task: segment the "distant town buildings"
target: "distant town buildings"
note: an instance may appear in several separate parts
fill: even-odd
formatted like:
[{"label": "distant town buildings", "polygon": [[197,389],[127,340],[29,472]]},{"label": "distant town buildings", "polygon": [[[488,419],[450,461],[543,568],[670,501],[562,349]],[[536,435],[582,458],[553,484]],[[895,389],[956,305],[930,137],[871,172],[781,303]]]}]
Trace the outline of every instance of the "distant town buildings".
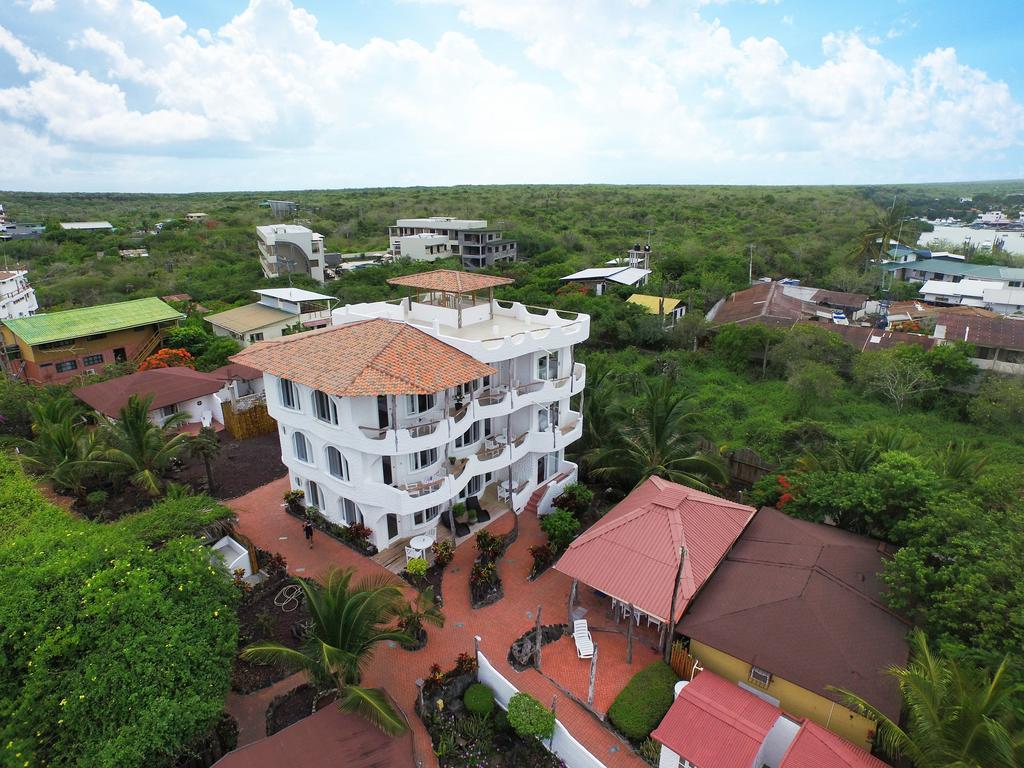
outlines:
[{"label": "distant town buildings", "polygon": [[80,222],[60,222],[61,229],[68,231],[86,231],[109,232],[113,232],[114,228],[112,224],[106,221],[84,221]]},{"label": "distant town buildings", "polygon": [[[517,261],[517,245],[515,241],[504,237],[501,227],[489,226],[486,220],[457,219],[450,217],[434,216],[436,217],[398,219],[395,225],[389,228],[389,255],[403,256],[403,239],[416,235],[442,235],[447,237],[449,254],[462,258],[464,268],[473,269],[493,266],[498,261]],[[439,246],[441,241],[424,239],[423,249]],[[425,260],[433,260],[440,257],[440,253],[427,253]],[[410,241],[405,248],[415,248]]]},{"label": "distant town buildings", "polygon": [[204,221],[208,219],[208,214],[201,212],[194,212],[188,213],[185,216],[186,221],[190,223],[199,223]]},{"label": "distant town buildings", "polygon": [[282,218],[298,213],[299,205],[296,201],[276,200],[267,200],[260,203],[260,207],[267,207],[271,209],[272,215],[276,218]]},{"label": "distant town buildings", "polygon": [[147,258],[149,255],[147,248],[126,248],[118,250],[119,255],[122,260],[140,258]]},{"label": "distant town buildings", "polygon": [[203,319],[210,324],[215,335],[231,337],[245,347],[255,342],[283,337],[289,329],[307,330],[329,325],[333,297],[297,288],[275,288],[252,291],[261,297],[257,302],[208,316]]},{"label": "distant town buildings", "polygon": [[291,224],[276,224],[256,227],[259,256],[264,275],[269,278],[286,277],[290,275],[305,275],[322,284],[325,280],[325,257],[324,236],[304,226]]},{"label": "distant town buildings", "polygon": [[32,316],[38,308],[38,305],[34,290],[29,283],[26,270],[16,270],[10,271],[0,270],[0,320]]},{"label": "distant town buildings", "polygon": [[408,258],[414,261],[425,261],[432,262],[451,255],[449,236],[444,234],[430,233],[425,232],[417,234],[403,236],[392,240],[392,246],[396,251],[394,255],[400,258]]}]

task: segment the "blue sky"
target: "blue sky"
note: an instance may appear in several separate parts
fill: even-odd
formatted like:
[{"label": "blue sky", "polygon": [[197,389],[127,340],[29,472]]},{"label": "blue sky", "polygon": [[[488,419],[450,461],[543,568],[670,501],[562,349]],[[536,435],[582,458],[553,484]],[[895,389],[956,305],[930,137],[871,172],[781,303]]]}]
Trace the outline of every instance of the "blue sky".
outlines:
[{"label": "blue sky", "polygon": [[1017,52],[1023,27],[1016,4],[869,0],[853,3],[757,0],[350,0],[250,0],[246,2],[179,0],[0,0],[0,144],[6,148],[0,188],[52,191],[170,191],[492,183],[856,183],[1024,177],[1024,72]]}]

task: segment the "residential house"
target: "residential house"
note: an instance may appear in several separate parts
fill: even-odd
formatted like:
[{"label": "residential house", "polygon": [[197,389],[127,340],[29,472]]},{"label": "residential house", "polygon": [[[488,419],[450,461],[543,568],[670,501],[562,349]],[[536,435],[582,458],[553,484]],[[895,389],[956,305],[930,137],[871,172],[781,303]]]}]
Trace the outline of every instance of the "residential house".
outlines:
[{"label": "residential house", "polygon": [[0,224],[0,241],[34,238],[40,238],[45,231],[45,225],[34,223],[23,223],[10,221],[5,224]]},{"label": "residential house", "polygon": [[944,343],[958,341],[969,343],[973,349],[972,362],[980,368],[1001,373],[1020,375],[1024,374],[1024,319],[971,317],[962,315],[942,314],[937,318],[933,338],[934,343]]},{"label": "residential house", "polygon": [[678,319],[685,315],[686,307],[680,299],[640,294],[632,294],[627,301],[640,307],[650,314],[656,315],[664,318],[665,327],[672,327]]},{"label": "residential house", "polygon": [[967,278],[1001,282],[1004,288],[1017,288],[1024,287],[1024,268],[979,264],[968,262],[961,256],[918,249],[908,249],[899,252],[903,260],[895,260],[883,262],[880,267],[896,280],[925,282],[937,280],[941,281],[958,282]]},{"label": "residential house", "polygon": [[77,388],[73,394],[99,413],[115,419],[132,396],[153,398],[149,414],[150,421],[161,426],[175,414],[185,414],[185,424],[196,430],[201,426],[212,426],[219,430],[223,428],[223,416],[222,403],[231,397],[227,381],[212,373],[205,373],[184,367],[172,367],[146,370]]},{"label": "residential house", "polygon": [[493,266],[498,261],[517,261],[517,242],[505,237],[501,226],[489,226],[486,220],[455,219],[451,217],[435,216],[422,218],[397,219],[395,226],[389,227],[389,255],[398,256],[402,254],[402,238],[422,234],[434,234],[446,236],[449,241],[449,250],[452,255],[460,257],[465,268],[474,269]]},{"label": "residential house", "polygon": [[34,290],[28,282],[27,270],[0,271],[0,320],[31,316],[37,311],[38,305]]},{"label": "residential house", "polygon": [[611,267],[598,267],[585,269],[561,278],[562,282],[566,284],[577,284],[587,291],[599,296],[603,295],[610,287],[625,286],[636,288],[645,285],[651,273],[649,269],[627,266],[613,266]]},{"label": "residential house", "polygon": [[934,340],[922,334],[897,331],[892,331],[864,326],[852,326],[832,325],[827,329],[838,334],[859,352],[891,348],[898,345],[912,344],[920,346],[927,350],[936,344]]},{"label": "residential house", "polygon": [[500,304],[493,299],[493,287],[511,283],[510,279],[447,269],[390,279],[390,284],[410,288],[414,293],[399,301],[350,305],[334,310],[332,327],[251,345],[232,359],[263,371],[269,412],[279,423],[283,462],[288,466],[291,488],[304,490],[306,502],[318,507],[329,520],[345,526],[358,522],[372,529],[371,541],[381,550],[408,536],[434,535],[441,516],[450,527],[450,506],[470,498],[493,499],[520,512],[537,489],[544,489],[536,501],[541,507],[576,477],[577,466],[565,460],[564,449],[582,435],[582,414],[569,404],[585,387],[585,367],[574,362],[574,347],[589,336],[589,316],[534,310],[518,303]]},{"label": "residential house", "polygon": [[689,651],[704,668],[773,700],[790,715],[811,720],[863,748],[870,748],[876,723],[844,705],[842,697],[829,688],[835,686],[853,691],[894,720],[900,719],[901,697],[895,680],[886,669],[907,663],[909,623],[884,605],[884,585],[879,575],[889,550],[883,543],[830,526],[795,519],[773,508],[761,508],[690,605],[677,630],[689,640]]},{"label": "residential house", "polygon": [[186,222],[191,223],[200,223],[208,219],[208,214],[201,212],[193,212],[185,214],[185,218]]},{"label": "residential house", "polygon": [[676,698],[668,712],[651,736],[662,745],[658,768],[890,768],[887,764],[862,749],[810,720],[794,718],[782,711],[774,700],[759,691],[748,690],[709,671],[701,671],[690,681],[680,681],[676,688]]},{"label": "residential house", "polygon": [[285,277],[289,275],[305,275],[321,284],[325,281],[324,269],[325,253],[324,236],[311,230],[304,226],[289,224],[256,226],[258,252],[263,273],[268,278]]},{"label": "residential house", "polygon": [[113,232],[114,228],[112,224],[106,221],[85,221],[81,222],[60,222],[61,229],[67,231],[86,231],[109,232]]},{"label": "residential house", "polygon": [[3,320],[4,364],[10,375],[38,384],[60,383],[79,375],[96,371],[105,365],[117,362],[139,363],[159,348],[167,328],[174,326],[184,315],[156,297]]},{"label": "residential house", "polygon": [[843,326],[863,311],[867,301],[867,295],[828,290],[779,281],[757,282],[749,288],[734,293],[718,301],[707,314],[706,318],[712,327],[730,323],[758,323],[775,327],[790,328],[799,321],[816,320]]},{"label": "residential house", "polygon": [[330,324],[330,312],[334,297],[297,288],[254,289],[260,297],[258,301],[247,305],[203,317],[211,325],[214,335],[232,337],[244,347],[261,340],[279,338],[291,329],[302,330],[324,327]]},{"label": "residential house", "polygon": [[403,236],[392,239],[392,245],[393,249],[397,245],[396,251],[393,255],[397,258],[408,258],[414,261],[425,261],[432,262],[451,255],[449,235],[435,233],[423,232],[416,234]]}]

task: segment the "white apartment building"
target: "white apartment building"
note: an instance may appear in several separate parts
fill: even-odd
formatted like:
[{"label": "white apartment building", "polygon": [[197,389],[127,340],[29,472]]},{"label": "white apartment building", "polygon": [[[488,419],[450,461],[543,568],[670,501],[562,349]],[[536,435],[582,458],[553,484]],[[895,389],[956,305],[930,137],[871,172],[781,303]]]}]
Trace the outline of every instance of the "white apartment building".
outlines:
[{"label": "white apartment building", "polygon": [[417,234],[398,237],[392,241],[393,247],[397,246],[395,256],[401,258],[409,258],[414,261],[425,261],[432,262],[451,255],[450,244],[448,235],[424,232]]},{"label": "white apartment building", "polygon": [[28,282],[26,270],[16,270],[12,271],[0,271],[0,320],[25,317],[32,315],[37,311],[38,305],[34,290]]},{"label": "white apartment building", "polygon": [[262,269],[267,278],[286,277],[290,274],[295,275],[305,274],[320,283],[324,283],[324,263],[325,259],[324,236],[300,225],[284,224],[256,226],[257,236],[257,244]]},{"label": "white apartment building", "polygon": [[436,216],[423,218],[398,219],[395,225],[389,228],[390,254],[397,256],[401,254],[401,239],[412,235],[425,234],[439,234],[448,237],[450,254],[462,257],[463,266],[469,269],[489,267],[498,261],[517,261],[517,243],[505,237],[500,227],[489,227],[486,220],[457,219],[450,217]]},{"label": "white apartment building", "polygon": [[582,435],[582,397],[587,371],[574,358],[574,347],[589,337],[590,316],[494,300],[493,289],[512,280],[449,270],[437,270],[390,280],[390,284],[412,288],[413,295],[394,301],[350,305],[334,310],[332,327],[250,346],[232,359],[263,371],[269,412],[278,421],[283,461],[289,469],[291,488],[304,490],[306,501],[338,524],[360,523],[372,529],[372,543],[382,550],[414,535],[436,534],[439,521],[451,528],[451,505],[474,497],[492,511],[522,511],[533,496],[540,512],[547,512],[561,488],[576,479],[577,466],[565,460],[564,449]]}]

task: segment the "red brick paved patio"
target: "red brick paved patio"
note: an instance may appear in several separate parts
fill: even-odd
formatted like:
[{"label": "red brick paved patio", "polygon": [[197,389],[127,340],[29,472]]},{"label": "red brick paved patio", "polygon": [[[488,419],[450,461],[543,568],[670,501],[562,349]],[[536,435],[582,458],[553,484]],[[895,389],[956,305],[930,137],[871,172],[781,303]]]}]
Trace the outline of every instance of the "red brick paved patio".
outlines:
[{"label": "red brick paved patio", "polygon": [[[531,669],[517,674],[506,661],[510,643],[533,626],[536,607],[541,604],[543,623],[564,623],[567,619],[567,603],[571,580],[551,568],[533,583],[526,581],[532,562],[528,548],[545,540],[534,514],[520,515],[520,535],[499,565],[506,596],[494,605],[475,611],[469,605],[468,576],[476,553],[472,544],[461,545],[446,572],[442,588],[446,621],[444,629],[430,627],[427,648],[411,653],[396,647],[382,647],[367,666],[363,684],[384,687],[404,710],[413,727],[416,756],[423,766],[436,766],[430,738],[413,709],[417,691],[416,679],[426,677],[433,662],[450,668],[460,652],[472,652],[474,635],[481,636],[481,648],[492,664],[520,690],[527,691],[547,705],[557,696],[557,716],[578,741],[610,768],[641,768],[647,765],[591,713],[560,691],[550,680]],[[291,574],[318,578],[334,567],[355,567],[360,574],[387,574],[386,569],[321,533],[310,551],[304,541],[299,521],[282,510],[281,499],[288,486],[286,477],[226,503],[238,515],[240,532],[261,548],[285,555]],[[595,710],[604,711],[631,676],[654,658],[654,652],[635,641],[632,667],[625,664],[625,636],[594,633],[600,650]],[[570,638],[545,647],[541,666],[577,697],[586,700],[589,662],[577,659]],[[240,720],[240,746],[263,735],[265,706],[279,691],[280,684],[248,696],[230,696],[229,709]],[[515,518],[508,514],[491,524],[495,534],[511,531]],[[562,650],[568,640],[571,659]]]}]

